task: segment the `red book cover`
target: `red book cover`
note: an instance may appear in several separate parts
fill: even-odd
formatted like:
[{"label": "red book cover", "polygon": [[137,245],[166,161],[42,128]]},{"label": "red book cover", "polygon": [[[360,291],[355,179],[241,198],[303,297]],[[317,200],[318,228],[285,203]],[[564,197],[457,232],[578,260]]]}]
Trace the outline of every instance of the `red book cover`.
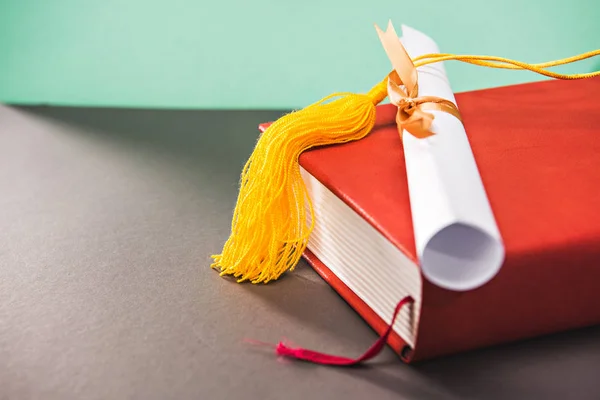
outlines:
[{"label": "red book cover", "polygon": [[[545,81],[455,94],[457,103],[480,174],[505,246],[505,260],[499,273],[488,283],[474,290],[459,292],[445,290],[422,278],[420,312],[414,346],[408,346],[398,333],[391,336],[388,343],[407,362],[411,362],[600,323],[600,144],[600,101],[596,95],[600,90],[600,78],[573,81]],[[301,166],[397,247],[411,260],[417,263],[402,144],[394,120],[396,109],[392,104],[377,106],[377,125],[366,138],[355,142],[314,148],[303,153],[300,158]],[[317,272],[380,334],[386,329],[387,323],[308,249],[304,256]]]}]

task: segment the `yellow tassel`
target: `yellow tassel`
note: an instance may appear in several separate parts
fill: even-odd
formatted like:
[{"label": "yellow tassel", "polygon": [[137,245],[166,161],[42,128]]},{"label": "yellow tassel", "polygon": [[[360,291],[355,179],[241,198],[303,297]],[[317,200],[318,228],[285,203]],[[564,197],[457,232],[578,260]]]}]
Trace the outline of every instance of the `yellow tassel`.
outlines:
[{"label": "yellow tassel", "polygon": [[[277,279],[285,272],[294,268],[305,249],[314,225],[307,223],[307,209],[311,217],[309,221],[314,221],[313,208],[300,173],[298,158],[302,152],[312,147],[347,142],[361,139],[371,131],[375,122],[375,106],[387,97],[387,77],[365,95],[345,93],[334,94],[299,111],[288,114],[276,121],[261,135],[251,156],[243,169],[238,200],[234,212],[230,237],[225,243],[222,254],[212,256],[214,263],[210,266],[221,270],[221,275],[233,275],[239,282],[266,283]],[[582,79],[600,76],[600,71],[580,74],[560,74],[549,71],[544,68],[565,64],[600,55],[600,49],[567,58],[538,64],[525,63],[500,57],[444,54],[427,54],[413,60],[416,67],[442,61],[456,60],[490,68],[523,69],[557,79]]]},{"label": "yellow tassel", "polygon": [[263,132],[242,172],[238,200],[234,211],[230,237],[225,244],[221,254],[212,256],[214,260],[212,267],[221,270],[221,275],[233,275],[240,282],[265,283],[277,279],[285,272],[293,269],[302,256],[314,225],[307,222],[309,214],[314,222],[313,208],[300,173],[298,161],[300,154],[311,147],[352,141],[360,139],[367,135],[375,125],[375,108],[387,95],[387,77],[366,94],[338,93],[330,96],[301,110],[286,115],[276,121]]}]

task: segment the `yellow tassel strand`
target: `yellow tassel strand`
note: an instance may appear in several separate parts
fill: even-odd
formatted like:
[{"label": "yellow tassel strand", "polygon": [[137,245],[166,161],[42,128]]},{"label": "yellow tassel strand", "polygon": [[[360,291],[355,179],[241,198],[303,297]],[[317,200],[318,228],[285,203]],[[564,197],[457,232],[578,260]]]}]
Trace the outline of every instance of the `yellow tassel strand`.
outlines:
[{"label": "yellow tassel strand", "polygon": [[566,58],[537,64],[530,64],[501,57],[493,56],[465,55],[456,55],[444,53],[434,54],[427,54],[417,57],[413,60],[416,67],[437,62],[455,60],[480,66],[494,68],[520,70],[528,70],[552,78],[564,80],[570,80],[583,79],[600,76],[600,71],[595,71],[590,73],[576,74],[562,74],[549,71],[545,68],[571,63],[600,55],[600,49]]},{"label": "yellow tassel strand", "polygon": [[[334,94],[299,111],[285,115],[266,129],[259,139],[254,150],[242,171],[240,191],[234,212],[230,236],[226,242],[221,254],[212,256],[214,262],[211,267],[221,270],[221,275],[233,275],[239,282],[266,283],[278,279],[284,272],[293,270],[306,248],[314,223],[313,206],[301,176],[298,160],[301,153],[313,147],[359,140],[370,132],[375,122],[375,106],[387,97],[387,77],[365,95],[348,93]],[[600,55],[600,49],[572,57],[538,64],[530,64],[499,57],[443,54],[429,54],[413,59],[416,67],[437,62],[454,60],[492,68],[526,70],[557,79],[583,79],[600,75],[600,71],[581,74],[558,74],[545,69],[549,67],[565,64]],[[309,214],[311,223],[307,223]]]}]

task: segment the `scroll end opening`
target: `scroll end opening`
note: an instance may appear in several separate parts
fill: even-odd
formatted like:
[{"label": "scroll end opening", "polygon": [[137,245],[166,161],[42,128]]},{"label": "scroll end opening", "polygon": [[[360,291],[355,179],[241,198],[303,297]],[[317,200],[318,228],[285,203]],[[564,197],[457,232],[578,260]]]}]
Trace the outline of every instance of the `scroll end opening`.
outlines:
[{"label": "scroll end opening", "polygon": [[491,280],[499,271],[504,260],[504,248],[500,240],[493,237],[488,233],[476,227],[461,223],[454,223],[441,230],[430,239],[424,248],[421,259],[422,274],[431,282],[445,289],[457,291],[466,291],[476,289]]}]

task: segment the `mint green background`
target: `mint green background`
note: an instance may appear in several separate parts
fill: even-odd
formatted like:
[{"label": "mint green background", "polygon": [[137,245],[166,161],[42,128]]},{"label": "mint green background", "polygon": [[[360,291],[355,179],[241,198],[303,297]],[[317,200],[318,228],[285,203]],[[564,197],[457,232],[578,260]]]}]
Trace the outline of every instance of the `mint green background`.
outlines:
[{"label": "mint green background", "polygon": [[[299,108],[334,91],[366,91],[388,73],[389,63],[374,31],[373,24],[385,25],[390,17],[398,28],[403,23],[430,34],[446,52],[500,55],[530,62],[560,58],[600,47],[600,1],[596,0],[489,0],[380,0],[376,1],[338,0],[256,0],[252,1],[232,0],[0,0],[0,101],[33,104],[194,108]],[[447,68],[454,91],[461,91],[543,79],[529,72],[490,70],[450,61]],[[587,72],[600,68],[600,58],[556,69],[563,72]]]}]

